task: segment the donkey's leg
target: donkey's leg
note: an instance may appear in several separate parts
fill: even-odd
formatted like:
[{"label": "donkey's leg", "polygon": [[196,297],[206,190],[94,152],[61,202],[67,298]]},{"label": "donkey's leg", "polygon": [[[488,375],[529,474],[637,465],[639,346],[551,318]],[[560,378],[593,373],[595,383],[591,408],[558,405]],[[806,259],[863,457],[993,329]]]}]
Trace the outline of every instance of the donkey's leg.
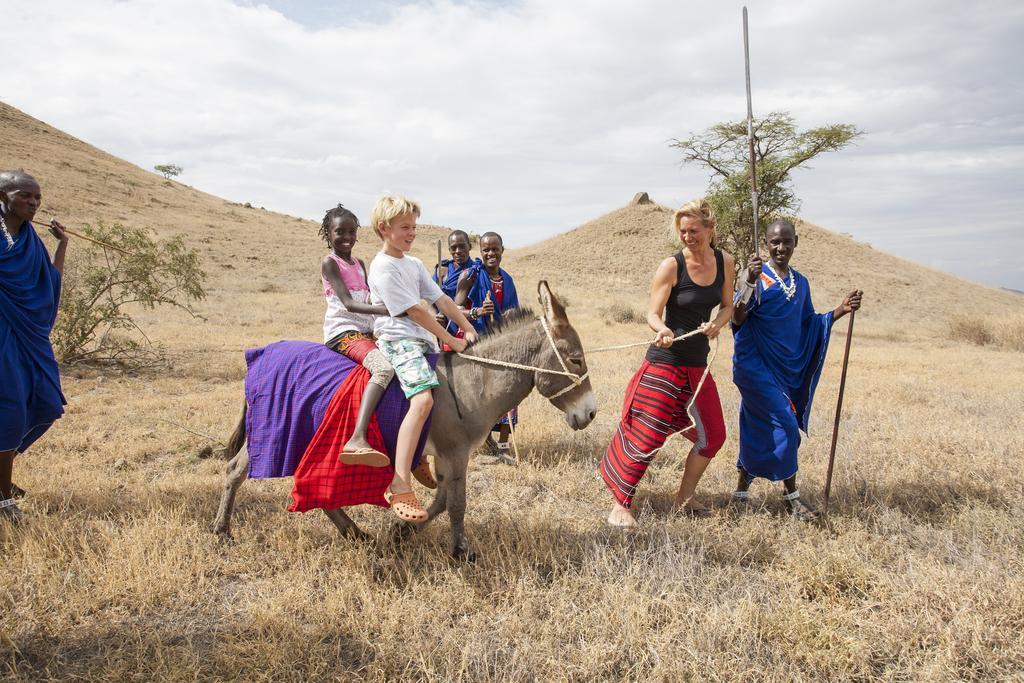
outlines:
[{"label": "donkey's leg", "polygon": [[465,537],[464,519],[466,508],[466,476],[469,458],[468,450],[463,449],[450,458],[451,475],[446,488],[447,505],[451,524],[450,548],[453,558],[475,561],[475,555],[468,552]]},{"label": "donkey's leg", "polygon": [[451,463],[451,459],[446,457],[440,457],[439,455],[434,458],[436,476],[438,483],[434,498],[427,510],[429,516],[428,521],[432,520],[447,509],[447,497],[450,482],[452,478]]},{"label": "donkey's leg", "polygon": [[248,476],[248,469],[249,459],[247,449],[243,447],[228,463],[225,469],[225,483],[217,518],[214,524],[214,531],[224,540],[231,539],[230,526],[236,495],[239,488]]},{"label": "donkey's leg", "polygon": [[330,510],[324,509],[323,511],[328,518],[336,527],[343,537],[351,538],[357,540],[370,540],[371,536],[361,530],[347,514],[344,510],[340,508]]}]

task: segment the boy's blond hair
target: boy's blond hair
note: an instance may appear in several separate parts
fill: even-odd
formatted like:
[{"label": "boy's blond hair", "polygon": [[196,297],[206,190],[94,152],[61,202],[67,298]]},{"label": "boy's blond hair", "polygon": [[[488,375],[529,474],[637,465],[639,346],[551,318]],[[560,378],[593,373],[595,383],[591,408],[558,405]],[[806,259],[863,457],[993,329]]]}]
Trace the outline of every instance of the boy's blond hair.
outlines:
[{"label": "boy's blond hair", "polygon": [[371,222],[374,230],[380,239],[385,239],[380,226],[390,226],[392,221],[402,216],[412,214],[418,218],[421,214],[420,206],[413,200],[398,195],[385,195],[378,200],[371,211]]}]

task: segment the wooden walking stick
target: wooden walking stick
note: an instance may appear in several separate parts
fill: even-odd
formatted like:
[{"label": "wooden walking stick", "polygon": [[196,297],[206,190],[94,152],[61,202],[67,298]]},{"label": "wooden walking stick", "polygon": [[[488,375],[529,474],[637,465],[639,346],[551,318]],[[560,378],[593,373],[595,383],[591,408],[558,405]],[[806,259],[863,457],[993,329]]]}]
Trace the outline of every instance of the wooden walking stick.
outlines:
[{"label": "wooden walking stick", "polygon": [[[435,279],[439,287],[443,284],[441,277],[442,245],[442,242],[439,238],[436,243],[437,255],[437,259],[435,267]],[[443,344],[441,339],[437,337],[438,348],[443,348]],[[432,306],[435,313],[440,314],[440,313],[436,306]]]},{"label": "wooden walking stick", "polygon": [[852,310],[850,314],[841,375],[834,425],[824,492],[822,511],[823,515],[827,515],[830,495],[836,449],[840,423],[843,399],[855,316],[856,311]]},{"label": "wooden walking stick", "polygon": [[[108,249],[114,250],[126,255],[130,256],[133,254],[122,248],[82,234],[64,226],[62,226],[63,231],[71,235]],[[46,224],[46,227],[50,227],[55,218],[51,217],[50,221]]]}]

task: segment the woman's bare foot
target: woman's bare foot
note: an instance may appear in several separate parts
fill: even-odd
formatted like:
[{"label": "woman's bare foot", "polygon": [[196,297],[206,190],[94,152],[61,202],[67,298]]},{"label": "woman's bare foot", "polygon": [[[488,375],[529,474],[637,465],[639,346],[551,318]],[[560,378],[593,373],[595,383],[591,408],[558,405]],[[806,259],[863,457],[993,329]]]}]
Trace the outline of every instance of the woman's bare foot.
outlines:
[{"label": "woman's bare foot", "polygon": [[711,515],[711,509],[693,498],[685,499],[681,499],[676,495],[672,507],[673,511],[688,514],[695,517],[704,517]]},{"label": "woman's bare foot", "polygon": [[607,519],[607,523],[611,526],[626,529],[631,528],[635,528],[639,525],[629,509],[622,506],[616,503],[613,508]]}]

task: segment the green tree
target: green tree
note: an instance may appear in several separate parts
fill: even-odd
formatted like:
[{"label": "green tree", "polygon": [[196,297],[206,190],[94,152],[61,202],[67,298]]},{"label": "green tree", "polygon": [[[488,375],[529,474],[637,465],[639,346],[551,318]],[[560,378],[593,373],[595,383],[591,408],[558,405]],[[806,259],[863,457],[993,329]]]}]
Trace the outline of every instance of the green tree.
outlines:
[{"label": "green tree", "polygon": [[153,345],[132,315],[132,311],[171,305],[199,318],[192,304],[206,297],[203,282],[205,278],[197,251],[186,246],[180,236],[157,241],[148,229],[131,228],[116,224],[108,227],[98,223],[96,227],[83,226],[85,235],[123,249],[128,254],[101,248],[78,249],[66,263],[59,311],[51,337],[57,357],[66,363],[115,363],[132,367],[155,364],[163,360],[162,349]]},{"label": "green tree", "polygon": [[171,164],[159,164],[154,166],[154,170],[162,174],[165,178],[170,179],[171,177],[175,177],[179,175],[183,172],[183,168],[177,165]]},{"label": "green tree", "polygon": [[[675,139],[669,145],[680,150],[684,163],[695,163],[711,171],[710,184],[706,195],[715,210],[717,218],[717,240],[719,245],[735,257],[738,267],[742,268],[753,252],[753,221],[747,124],[743,121],[716,124],[703,132],[683,140]],[[794,215],[799,209],[800,203],[792,188],[791,172],[821,154],[841,150],[863,134],[853,124],[834,124],[798,132],[792,116],[786,112],[772,112],[764,118],[753,121],[758,192],[758,212],[762,241],[764,227],[777,218]]]}]

